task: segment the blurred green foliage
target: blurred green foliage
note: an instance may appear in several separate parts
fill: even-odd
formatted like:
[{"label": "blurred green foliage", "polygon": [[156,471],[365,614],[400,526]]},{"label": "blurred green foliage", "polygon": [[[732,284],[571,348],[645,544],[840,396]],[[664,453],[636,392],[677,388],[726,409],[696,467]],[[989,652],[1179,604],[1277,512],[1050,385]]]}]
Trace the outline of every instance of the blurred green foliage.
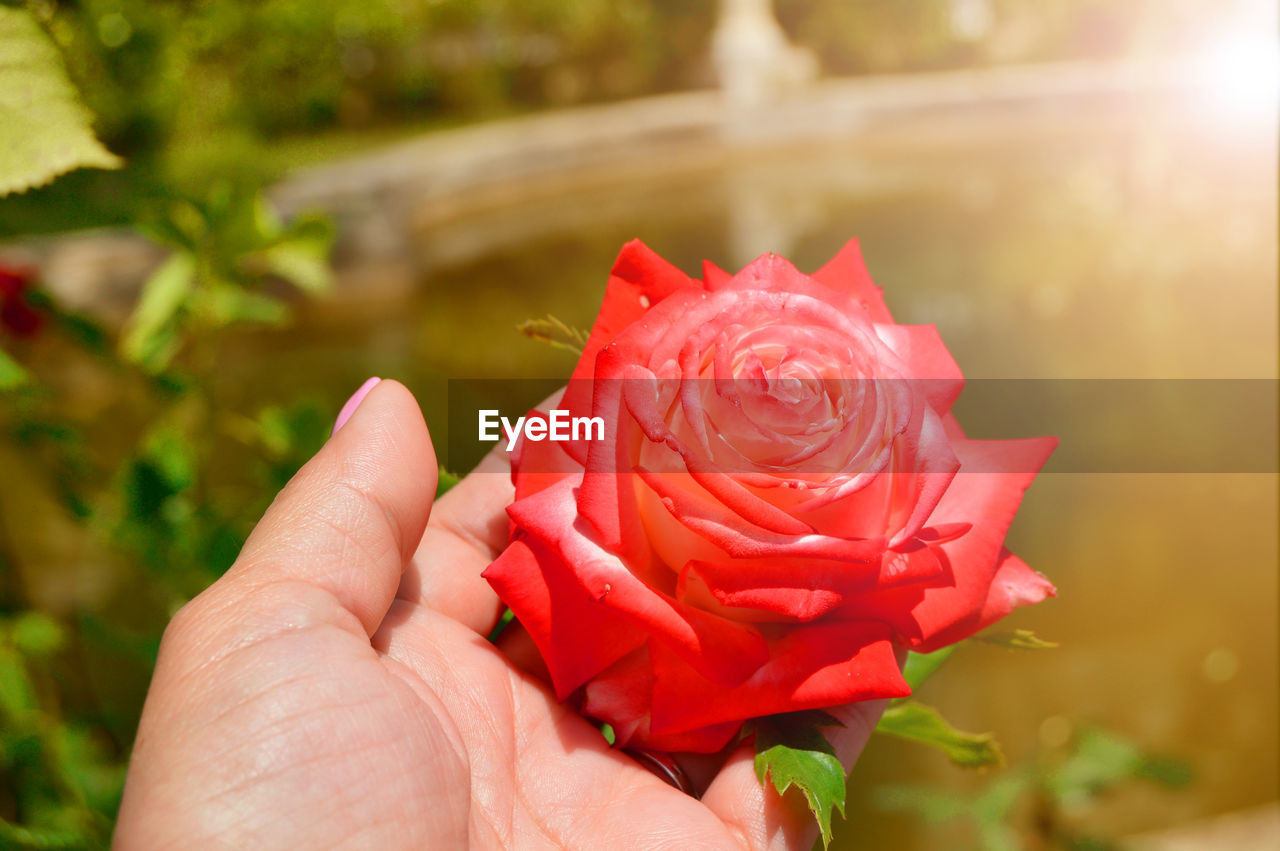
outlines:
[{"label": "blurred green foliage", "polygon": [[[1063,747],[1045,749],[1022,764],[993,776],[974,793],[967,796],[916,784],[883,786],[876,790],[877,803],[882,810],[911,814],[927,825],[947,828],[947,847],[988,851],[1022,851],[1026,849],[1060,849],[1064,851],[1110,851],[1117,844],[1089,829],[1087,815],[1096,801],[1134,782],[1151,783],[1171,790],[1184,786],[1193,779],[1189,766],[1180,760],[1150,755],[1124,736],[1095,725],[1080,725]],[[957,842],[956,826],[961,826],[970,839]]]},{"label": "blurred green foliage", "polygon": [[[1,266],[0,355],[0,457],[6,505],[0,520],[0,848],[105,848],[121,793],[127,756],[164,625],[173,612],[220,575],[236,557],[251,524],[270,498],[327,437],[330,419],[320,402],[305,399],[246,413],[227,409],[213,395],[223,336],[242,326],[283,324],[290,317],[289,291],[319,297],[329,290],[332,225],[320,216],[281,221],[255,188],[219,180],[198,196],[176,196],[140,215],[137,224],[170,254],[143,287],[139,300],[118,338],[92,320],[63,309],[37,285],[33,270]],[[14,50],[35,118],[51,97],[63,116],[83,111],[75,92],[57,78],[58,57],[24,11],[0,8],[3,42]],[[65,579],[68,566],[83,562],[91,573],[111,576],[114,589],[94,596],[74,587],[61,603],[40,570],[51,559]],[[0,188],[51,177],[38,146],[10,150],[0,161]],[[80,398],[95,383],[116,387],[132,408],[103,417]],[[14,500],[42,506],[33,517],[11,509]],[[59,525],[32,535],[22,518]],[[91,149],[96,143],[80,123],[77,129]]]},{"label": "blurred green foliage", "polygon": [[5,790],[24,817],[21,824],[7,818],[0,819],[0,847],[71,848],[106,846],[123,781],[124,765],[92,725],[64,715],[56,709],[57,682],[54,678],[67,637],[64,626],[46,614],[28,612],[0,618],[0,766],[5,778]]},{"label": "blurred green foliage", "polygon": [[[30,381],[0,391],[0,467],[18,476],[24,498],[53,501],[47,510],[65,521],[75,558],[91,570],[110,574],[112,589],[101,595],[71,593],[69,603],[53,604],[38,577],[43,554],[7,507],[0,533],[0,847],[105,847],[119,799],[127,756],[164,624],[175,610],[219,576],[233,562],[253,522],[276,492],[328,437],[332,412],[320,400],[306,399],[243,413],[221,407],[214,397],[216,335],[261,318],[256,310],[227,312],[224,299],[258,299],[263,281],[242,271],[255,266],[263,241],[216,241],[196,252],[200,265],[243,270],[219,282],[227,294],[212,299],[194,282],[173,297],[169,324],[145,326],[139,318],[149,303],[144,299],[119,347],[105,330],[62,310],[47,295],[37,302],[52,321],[40,340],[9,345],[19,359],[33,346],[55,344],[82,369],[109,375],[138,410],[114,417],[115,429],[106,430],[76,410],[74,369],[46,377],[39,363],[29,364]],[[270,229],[269,247],[282,244],[277,237],[311,225]],[[164,343],[134,344],[143,326]],[[272,300],[272,321],[288,315],[287,302]],[[267,264],[260,272],[268,284],[279,280]],[[191,257],[179,249],[172,258]]]},{"label": "blurred green foliage", "polygon": [[[163,327],[164,346],[112,346],[106,332],[42,299],[40,308],[53,320],[41,340],[15,346],[19,358],[27,346],[56,342],[87,370],[107,372],[139,410],[116,418],[120,430],[103,443],[104,431],[76,412],[74,384],[61,369],[56,378],[45,378],[39,364],[29,366],[33,380],[0,392],[0,467],[18,474],[22,492],[32,499],[53,499],[51,511],[68,522],[77,559],[112,576],[114,592],[96,597],[72,594],[75,603],[49,610],[48,589],[33,597],[40,556],[8,510],[0,534],[0,847],[98,847],[106,843],[121,789],[125,762],[163,626],[172,612],[218,577],[234,560],[254,520],[272,495],[327,438],[331,413],[320,401],[306,399],[243,413],[219,408],[210,391],[217,368],[213,339],[224,330],[259,319],[255,311],[230,312],[192,286],[173,300],[182,319]],[[201,263],[247,268],[261,247],[250,239],[243,254],[200,254]],[[255,299],[258,280],[230,278],[222,282],[231,298]],[[273,301],[272,319],[285,316],[287,305]]]},{"label": "blurred green foliage", "polygon": [[[953,728],[938,711],[909,697],[891,701],[874,732],[928,746],[944,753],[954,765],[979,770],[984,780],[967,795],[925,784],[886,784],[873,790],[875,806],[882,811],[908,814],[927,828],[946,828],[946,847],[982,851],[1029,851],[1033,849],[1060,849],[1064,851],[1111,851],[1118,846],[1100,830],[1089,828],[1088,817],[1097,801],[1139,781],[1174,790],[1193,780],[1191,766],[1182,759],[1150,754],[1122,734],[1091,723],[1073,724],[1061,715],[1050,722],[1057,728],[1065,728],[1061,743],[1043,747],[1011,766],[1006,766],[1001,748],[992,733],[974,734]],[[902,673],[915,692],[958,651],[985,644],[1015,651],[1044,651],[1058,647],[1025,629],[1010,632],[988,631],[929,654],[909,653]]]},{"label": "blurred green foliage", "polygon": [[[60,47],[108,148],[129,162],[123,174],[81,173],[0,206],[0,235],[134,222],[139,205],[178,194],[203,198],[215,182],[256,187],[303,163],[406,132],[554,105],[615,99],[715,84],[708,50],[719,4],[714,0],[152,0],[0,0],[0,4],[28,8]],[[904,72],[999,63],[1116,56],[1160,46],[1175,46],[1201,26],[1204,0],[1046,0],[1033,4],[1007,0],[775,0],[777,16],[794,41],[815,51],[824,74]]]},{"label": "blurred green foliage", "polygon": [[30,197],[0,205],[0,234],[132,222],[138,203],[177,193],[200,198],[213,182],[257,186],[297,164],[296,150],[278,149],[276,140],[324,131],[379,132],[379,128],[439,125],[553,104],[609,99],[686,87],[706,80],[703,55],[713,17],[712,0],[266,0],[262,2],[190,2],[186,0],[3,0],[32,10],[62,49],[109,148],[130,161],[123,175],[81,174]]},{"label": "blurred green foliage", "polygon": [[301,217],[285,225],[260,195],[238,192],[229,184],[220,184],[205,201],[175,200],[146,230],[159,242],[174,249],[166,262],[143,284],[138,306],[123,334],[120,347],[125,358],[154,374],[167,367],[187,336],[184,331],[215,330],[237,323],[279,325],[289,317],[285,302],[261,290],[268,278],[287,283],[306,294],[323,295],[331,288],[331,278],[327,260],[334,234],[329,219],[317,216]]}]

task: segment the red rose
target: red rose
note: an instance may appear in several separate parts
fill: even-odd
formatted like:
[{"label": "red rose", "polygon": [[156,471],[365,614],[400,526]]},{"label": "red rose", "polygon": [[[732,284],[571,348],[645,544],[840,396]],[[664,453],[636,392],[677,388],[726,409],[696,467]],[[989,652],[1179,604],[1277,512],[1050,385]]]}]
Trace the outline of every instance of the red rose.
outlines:
[{"label": "red rose", "polygon": [[895,644],[925,652],[958,641],[1022,606],[1055,594],[1052,585],[1002,546],[1024,491],[1057,443],[1054,438],[987,441],[967,439],[949,411],[964,378],[932,326],[895,325],[853,242],[810,278],[776,255],[764,255],[734,276],[706,263],[702,281],[692,280],[637,241],[625,245],[614,267],[599,316],[559,408],[607,422],[604,441],[521,441],[514,450],[513,542],[483,574],[531,635],[545,660],[559,698],[576,700],[584,714],[612,724],[620,744],[709,753],[726,745],[747,718],[910,693],[895,661]]}]

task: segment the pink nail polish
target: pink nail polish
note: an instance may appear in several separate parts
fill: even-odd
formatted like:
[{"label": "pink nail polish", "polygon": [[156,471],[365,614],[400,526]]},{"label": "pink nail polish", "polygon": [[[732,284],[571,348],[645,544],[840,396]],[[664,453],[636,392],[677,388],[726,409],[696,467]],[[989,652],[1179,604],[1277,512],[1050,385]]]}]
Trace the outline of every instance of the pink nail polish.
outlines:
[{"label": "pink nail polish", "polygon": [[335,434],[350,418],[370,391],[382,380],[378,377],[371,377],[361,385],[359,389],[351,396],[343,406],[338,415],[331,434]]}]

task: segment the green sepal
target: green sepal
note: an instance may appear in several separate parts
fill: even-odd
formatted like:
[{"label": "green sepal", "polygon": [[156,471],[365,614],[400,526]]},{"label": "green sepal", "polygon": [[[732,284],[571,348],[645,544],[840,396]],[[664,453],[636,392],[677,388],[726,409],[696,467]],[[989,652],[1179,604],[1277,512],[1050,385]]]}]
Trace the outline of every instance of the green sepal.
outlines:
[{"label": "green sepal", "polygon": [[579,354],[583,351],[589,337],[589,331],[571,326],[554,316],[548,314],[545,318],[529,319],[517,325],[517,330],[529,338]]},{"label": "green sepal", "polygon": [[1059,647],[1058,643],[1044,640],[1035,635],[1031,630],[1017,629],[1010,632],[989,632],[974,636],[974,640],[1010,649],[1029,650],[1035,650],[1054,649]]}]

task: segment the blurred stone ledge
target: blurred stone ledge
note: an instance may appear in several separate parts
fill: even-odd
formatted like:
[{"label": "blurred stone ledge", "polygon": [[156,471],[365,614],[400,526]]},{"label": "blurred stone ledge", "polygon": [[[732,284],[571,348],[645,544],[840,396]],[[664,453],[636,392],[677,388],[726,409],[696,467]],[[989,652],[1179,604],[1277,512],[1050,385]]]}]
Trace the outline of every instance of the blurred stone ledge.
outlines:
[{"label": "blurred stone ledge", "polygon": [[1271,851],[1280,847],[1280,804],[1274,803],[1199,820],[1179,827],[1131,836],[1120,844],[1126,851]]},{"label": "blurred stone ledge", "polygon": [[[270,197],[285,215],[316,209],[335,216],[339,235],[334,258],[339,287],[335,302],[384,301],[401,295],[434,269],[467,263],[500,247],[628,215],[627,208],[608,205],[608,188],[693,174],[797,147],[851,140],[874,149],[939,144],[938,139],[981,139],[1000,135],[999,118],[1051,114],[1070,121],[1082,101],[1124,104],[1135,97],[1171,94],[1189,85],[1185,71],[1167,62],[1075,63],[826,80],[794,87],[770,103],[748,107],[733,106],[717,90],[695,91],[550,112],[441,131],[320,166],[302,169],[270,190]],[[0,248],[0,255],[35,264],[49,289],[69,307],[93,313],[110,322],[122,320],[143,280],[162,258],[161,250],[122,228],[33,238]],[[560,204],[562,198],[592,192],[592,203]]]}]

